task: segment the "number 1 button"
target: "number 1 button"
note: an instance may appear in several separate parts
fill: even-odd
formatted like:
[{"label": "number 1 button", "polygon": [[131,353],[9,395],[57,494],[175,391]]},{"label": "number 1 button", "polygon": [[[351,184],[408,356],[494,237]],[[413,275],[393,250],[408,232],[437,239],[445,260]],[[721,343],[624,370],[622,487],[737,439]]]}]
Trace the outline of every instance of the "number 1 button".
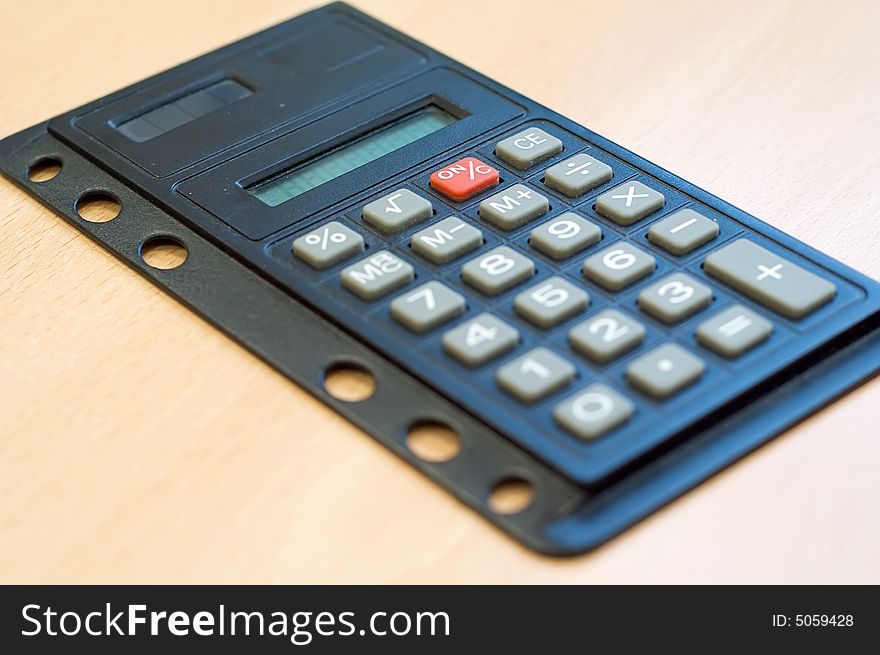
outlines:
[{"label": "number 1 button", "polygon": [[573,365],[546,348],[538,347],[502,366],[497,373],[497,382],[504,390],[524,403],[532,403],[567,385],[575,376],[575,369]]}]

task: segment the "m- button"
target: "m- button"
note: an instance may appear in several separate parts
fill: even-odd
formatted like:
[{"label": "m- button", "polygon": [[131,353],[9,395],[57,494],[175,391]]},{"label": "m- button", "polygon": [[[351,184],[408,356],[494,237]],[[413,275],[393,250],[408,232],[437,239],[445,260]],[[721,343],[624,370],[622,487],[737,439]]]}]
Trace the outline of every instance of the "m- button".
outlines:
[{"label": "m- button", "polygon": [[467,157],[434,172],[430,178],[430,186],[454,201],[463,201],[490,187],[498,184],[500,178],[499,173],[496,169],[473,157]]},{"label": "m- button", "polygon": [[798,319],[827,303],[835,296],[836,288],[832,283],[812,273],[768,250],[746,239],[740,239],[708,255],[703,266],[708,274],[726,283],[765,306],[789,318]]}]

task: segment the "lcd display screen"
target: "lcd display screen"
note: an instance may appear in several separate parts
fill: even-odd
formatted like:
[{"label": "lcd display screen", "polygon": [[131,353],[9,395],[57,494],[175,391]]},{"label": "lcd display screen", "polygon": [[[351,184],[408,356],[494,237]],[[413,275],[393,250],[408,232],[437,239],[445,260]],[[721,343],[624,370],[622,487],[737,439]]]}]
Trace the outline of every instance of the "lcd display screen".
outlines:
[{"label": "lcd display screen", "polygon": [[245,189],[269,206],[276,206],[343,175],[454,123],[458,119],[438,106],[431,104],[368,133],[355,140],[304,164]]}]

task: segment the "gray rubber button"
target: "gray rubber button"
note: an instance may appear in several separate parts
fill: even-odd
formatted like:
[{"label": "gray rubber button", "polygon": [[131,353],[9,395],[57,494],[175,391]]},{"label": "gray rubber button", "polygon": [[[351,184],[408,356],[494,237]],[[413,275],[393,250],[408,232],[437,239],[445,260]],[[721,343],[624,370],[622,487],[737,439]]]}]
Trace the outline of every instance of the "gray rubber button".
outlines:
[{"label": "gray rubber button", "polygon": [[772,323],[741,305],[736,305],[717,314],[713,317],[699,325],[696,332],[697,341],[705,347],[725,357],[733,358],[742,354],[768,338],[773,330]]},{"label": "gray rubber button", "polygon": [[483,313],[445,333],[442,340],[444,350],[450,355],[468,367],[474,368],[498,357],[514,348],[519,341],[519,334],[517,330],[489,313]]},{"label": "gray rubber button", "polygon": [[399,189],[364,206],[362,216],[366,222],[386,234],[395,234],[415,224],[430,218],[433,214],[432,204],[426,199],[407,189]]},{"label": "gray rubber button", "polygon": [[688,275],[681,273],[674,273],[663,278],[641,291],[638,296],[638,306],[642,310],[667,324],[678,322],[711,304],[713,293],[711,289]]},{"label": "gray rubber button", "polygon": [[586,308],[589,301],[589,296],[585,291],[577,287],[560,277],[554,276],[524,291],[517,296],[514,302],[515,311],[519,315],[540,328],[548,329],[581,312]]},{"label": "gray rubber button", "polygon": [[556,260],[563,260],[599,242],[601,238],[601,229],[593,223],[572,212],[566,212],[533,229],[530,234],[530,245],[545,254]]},{"label": "gray rubber button", "polygon": [[631,401],[611,388],[601,384],[593,384],[556,406],[554,410],[554,418],[564,428],[581,439],[591,440],[596,438],[627,421],[635,413],[635,406]]},{"label": "gray rubber button", "polygon": [[297,256],[315,269],[323,269],[351,257],[364,250],[364,240],[361,235],[339,222],[332,221],[294,240],[291,251]]},{"label": "gray rubber button", "polygon": [[707,256],[704,263],[705,271],[765,306],[789,318],[798,319],[827,303],[835,296],[836,288],[832,283],[806,270],[784,258],[746,239],[739,239]]},{"label": "gray rubber button", "polygon": [[521,170],[524,170],[561,152],[563,148],[562,143],[559,139],[538,128],[528,128],[518,133],[505,139],[496,144],[495,153],[498,158]]},{"label": "gray rubber button", "polygon": [[619,225],[628,226],[638,221],[663,207],[665,203],[665,197],[659,192],[637,181],[630,181],[603,193],[597,199],[595,205],[596,211]]},{"label": "gray rubber button", "polygon": [[585,154],[578,154],[548,168],[544,175],[544,183],[549,187],[559,191],[569,197],[577,197],[598,186],[610,180],[614,173],[610,166]]},{"label": "gray rubber button", "polygon": [[569,341],[574,349],[597,363],[603,364],[617,358],[641,344],[645,336],[646,331],[643,325],[614,309],[606,309],[575,326],[569,333]]},{"label": "gray rubber button", "polygon": [[465,282],[487,295],[496,295],[533,276],[535,272],[534,262],[506,246],[499,246],[466,263],[462,268],[462,277]]},{"label": "gray rubber button", "polygon": [[665,344],[649,352],[631,363],[627,368],[626,377],[630,384],[655,399],[665,399],[698,380],[706,369],[702,360],[675,344]]},{"label": "gray rubber button", "polygon": [[483,242],[482,231],[454,216],[450,216],[438,222],[415,233],[411,239],[411,245],[413,250],[430,261],[439,264],[451,261],[481,246]]},{"label": "gray rubber button", "polygon": [[496,376],[498,384],[508,393],[524,403],[532,403],[566,386],[575,377],[575,368],[571,363],[544,347],[538,347],[515,359],[499,369]]},{"label": "gray rubber button", "polygon": [[412,266],[387,250],[383,250],[373,254],[369,257],[347,267],[342,270],[341,275],[342,285],[351,292],[366,300],[372,300],[388,293],[412,280],[414,276],[414,271]]},{"label": "gray rubber button", "polygon": [[655,270],[656,262],[653,256],[625,241],[619,241],[612,245],[587,258],[583,264],[582,271],[585,276],[605,288],[614,291],[619,290],[646,276]]},{"label": "gray rubber button", "polygon": [[479,214],[481,218],[504,230],[513,230],[536,218],[540,217],[549,211],[549,202],[547,198],[523,184],[516,184],[481,201],[479,208]]},{"label": "gray rubber button", "polygon": [[423,333],[437,326],[447,322],[464,313],[466,306],[465,297],[441,283],[436,281],[431,281],[405,293],[392,301],[390,307],[391,314],[394,319],[416,333]]},{"label": "gray rubber button", "polygon": [[649,240],[672,254],[681,256],[690,252],[710,241],[718,236],[720,229],[717,223],[691,209],[682,209],[653,224],[648,232]]}]

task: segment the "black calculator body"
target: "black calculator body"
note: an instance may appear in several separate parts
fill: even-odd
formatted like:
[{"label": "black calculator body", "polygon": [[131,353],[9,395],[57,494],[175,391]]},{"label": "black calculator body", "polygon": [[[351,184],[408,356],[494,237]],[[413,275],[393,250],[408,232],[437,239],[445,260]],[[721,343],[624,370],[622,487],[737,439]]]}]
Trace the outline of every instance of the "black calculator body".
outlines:
[{"label": "black calculator body", "polygon": [[[880,290],[875,282],[579,125],[344,4],[332,4],[251,36],[8,138],[2,144],[3,172],[82,230],[528,545],[547,553],[570,555],[596,546],[875,373],[880,365]],[[406,447],[407,430],[426,422],[441,422],[456,431],[463,447],[449,462],[423,461]],[[347,366],[365,369],[378,381],[375,395],[361,402],[342,402],[322,386],[327,372]],[[507,480],[523,480],[534,489],[532,504],[514,514],[495,513],[487,501],[493,488]],[[139,257],[144,244],[159,237],[185,245],[190,256],[178,270],[154,270]],[[108,223],[90,223],[77,214],[77,202],[99,192],[121,201],[121,215]],[[56,179],[30,181],[28,168],[48,159],[63,165]]]}]

